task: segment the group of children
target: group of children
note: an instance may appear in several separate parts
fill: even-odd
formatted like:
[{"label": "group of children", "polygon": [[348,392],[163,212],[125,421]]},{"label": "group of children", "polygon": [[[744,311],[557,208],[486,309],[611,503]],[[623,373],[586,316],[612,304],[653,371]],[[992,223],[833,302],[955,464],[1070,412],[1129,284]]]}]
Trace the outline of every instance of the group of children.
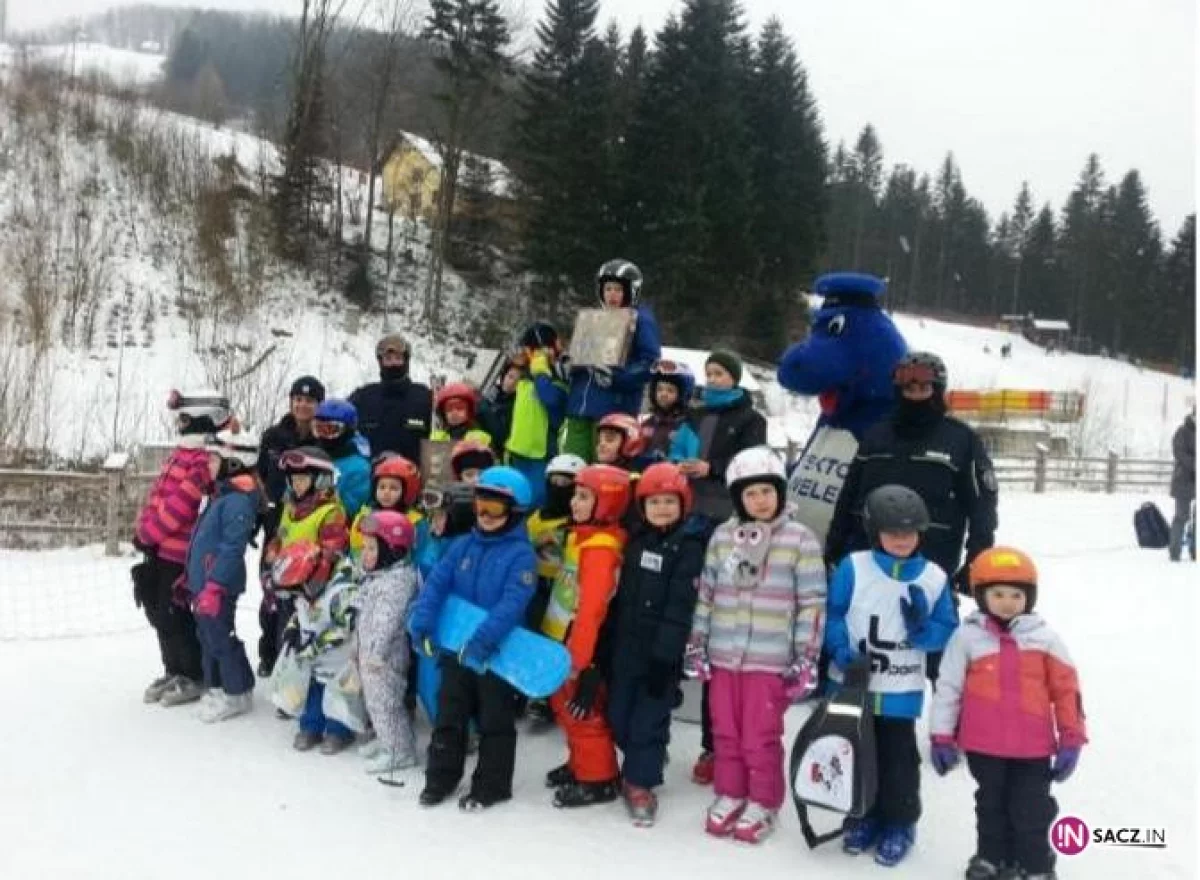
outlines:
[{"label": "group of children", "polygon": [[[523,469],[501,464],[467,417],[456,425],[455,482],[442,492],[423,492],[420,469],[401,456],[383,455],[373,465],[371,503],[351,521],[339,505],[333,460],[318,447],[294,449],[279,460],[287,481],[282,518],[264,557],[263,585],[275,604],[281,654],[271,671],[273,703],[298,722],[294,748],[336,754],[361,738],[368,773],[391,773],[418,765],[412,718],[415,653],[437,662],[440,682],[420,804],[436,806],[457,793],[474,733],[479,757],[460,808],[479,811],[511,798],[521,697],[486,668],[508,633],[522,625],[566,644],[571,676],[546,706],[529,706],[536,717],[553,719],[565,734],[568,760],[545,775],[555,807],[574,808],[623,800],[635,825],[654,824],[678,686],[685,676],[709,682],[716,797],[704,816],[707,833],[755,844],[774,831],[785,796],[783,717],[789,706],[837,685],[850,664],[870,660],[879,793],[868,816],[845,820],[843,849],[851,855],[873,850],[880,865],[898,864],[914,845],[921,808],[916,721],[924,711],[925,653],[945,650],[930,723],[932,766],[945,774],[965,755],[977,790],[978,845],[967,878],[1054,877],[1047,832],[1058,808],[1049,790],[1072,774],[1086,737],[1078,681],[1062,642],[1035,613],[1037,571],[1021,551],[996,547],[976,557],[969,571],[978,608],[960,626],[946,574],[919,554],[929,516],[921,496],[901,486],[883,486],[868,497],[863,514],[873,549],[849,555],[828,576],[815,534],[788,514],[784,460],[764,445],[742,450],[723,469],[733,516],[716,524],[694,513],[693,481],[682,464],[696,455],[685,421],[671,421],[673,381],[654,383],[661,420],[648,423],[620,414],[603,417],[595,428],[594,465],[564,453],[543,464],[536,492]],[[249,711],[254,676],[232,623],[262,495],[253,472],[257,443],[226,429],[206,439],[210,501],[195,526],[184,564],[188,606],[197,618],[205,690],[199,716],[212,723]],[[436,643],[439,614],[451,594],[482,608],[487,616],[460,653],[445,654]],[[691,393],[680,371],[678,395]]]}]

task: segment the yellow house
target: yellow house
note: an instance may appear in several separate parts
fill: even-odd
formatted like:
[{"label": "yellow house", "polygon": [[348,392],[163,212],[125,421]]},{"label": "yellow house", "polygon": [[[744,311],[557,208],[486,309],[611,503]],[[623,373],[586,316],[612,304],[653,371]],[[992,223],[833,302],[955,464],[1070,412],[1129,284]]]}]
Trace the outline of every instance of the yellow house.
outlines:
[{"label": "yellow house", "polygon": [[[381,170],[382,186],[381,202],[385,210],[394,211],[404,216],[430,222],[434,216],[442,166],[441,157],[433,143],[417,135],[402,132]],[[493,193],[502,200],[509,201],[512,197],[512,175],[503,164],[495,160],[465,154],[464,157],[487,163],[493,180]]]}]

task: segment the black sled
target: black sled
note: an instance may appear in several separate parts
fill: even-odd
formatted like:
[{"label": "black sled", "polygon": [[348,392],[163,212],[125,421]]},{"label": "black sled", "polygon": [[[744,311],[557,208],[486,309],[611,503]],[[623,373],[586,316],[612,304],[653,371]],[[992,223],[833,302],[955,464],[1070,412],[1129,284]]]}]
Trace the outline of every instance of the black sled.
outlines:
[{"label": "black sled", "polygon": [[877,787],[876,753],[874,719],[869,704],[868,684],[870,676],[869,661],[864,659],[846,670],[844,680],[836,695],[822,699],[797,735],[792,747],[789,778],[792,797],[806,842],[810,849],[837,839],[842,833],[842,822],[835,830],[821,834],[816,833],[809,819],[809,808],[816,808],[856,818],[863,818],[873,805]]},{"label": "black sled", "polygon": [[1152,502],[1146,502],[1138,508],[1134,516],[1134,526],[1139,546],[1148,549],[1159,549],[1168,548],[1170,541],[1170,531],[1167,521],[1157,505]]}]

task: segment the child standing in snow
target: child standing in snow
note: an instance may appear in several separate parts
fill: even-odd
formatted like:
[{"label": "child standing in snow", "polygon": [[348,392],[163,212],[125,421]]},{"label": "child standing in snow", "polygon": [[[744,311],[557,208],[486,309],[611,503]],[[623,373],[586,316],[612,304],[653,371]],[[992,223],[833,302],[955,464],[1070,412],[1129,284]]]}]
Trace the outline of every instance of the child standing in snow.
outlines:
[{"label": "child standing in snow", "polygon": [[350,547],[355,560],[360,557],[363,544],[360,524],[373,512],[394,511],[406,516],[414,527],[415,543],[409,555],[413,557],[418,566],[422,566],[427,558],[435,562],[432,538],[429,533],[429,522],[420,507],[423,483],[419,468],[412,462],[399,454],[384,452],[374,462],[372,473],[372,503],[368,506],[364,506],[355,518],[350,531]]},{"label": "child standing in snow", "polygon": [[864,529],[874,549],[849,554],[837,567],[831,580],[825,647],[831,660],[830,678],[840,682],[845,671],[864,651],[871,660],[870,692],[874,711],[878,788],[874,805],[867,817],[847,819],[844,824],[843,850],[854,856],[875,847],[877,864],[893,866],[906,857],[916,839],[916,824],[920,816],[920,776],[915,724],[923,709],[926,653],[942,650],[958,622],[946,572],[919,554],[922,533],[930,526],[929,512],[920,496],[907,487],[888,484],[873,490],[866,498],[862,514]]},{"label": "child standing in snow", "polygon": [[189,608],[175,600],[173,587],[183,573],[189,542],[197,521],[202,500],[212,489],[204,438],[223,429],[234,420],[228,399],[213,390],[184,395],[173,391],[167,405],[175,415],[180,436],[138,515],[133,544],[145,557],[133,570],[135,600],[156,632],[164,672],[145,688],[143,699],[145,703],[174,706],[199,700],[203,693],[200,644],[197,637],[195,620]]},{"label": "child standing in snow", "polygon": [[557,452],[559,435],[566,408],[568,378],[562,362],[562,343],[556,328],[545,322],[537,322],[526,329],[522,335],[520,351],[512,358],[512,367],[519,371],[515,386],[510,429],[503,444],[505,462],[526,476],[534,492],[534,503],[537,507],[543,503],[546,464]]},{"label": "child standing in snow", "polygon": [[363,540],[362,567],[364,573],[359,587],[361,608],[357,630],[357,661],[367,712],[377,734],[367,757],[367,773],[380,774],[417,766],[416,747],[409,715],[405,705],[411,659],[405,624],[410,603],[416,593],[417,575],[410,556],[416,540],[415,530],[408,517],[398,512],[388,510],[370,513],[362,524]]},{"label": "child standing in snow", "polygon": [[479,757],[469,792],[459,800],[460,810],[478,811],[511,799],[516,746],[515,690],[492,672],[481,672],[506,636],[521,623],[536,580],[536,559],[523,525],[533,495],[523,475],[509,467],[494,467],[484,472],[475,490],[475,529],[453,542],[423,586],[414,605],[409,628],[415,644],[430,658],[438,650],[433,641],[445,601],[453,594],[485,610],[487,615],[458,655],[443,655],[436,721],[429,748],[425,787],[419,799],[422,806],[437,806],[453,794],[464,774],[469,722],[477,722],[480,734]]},{"label": "child standing in snow", "polygon": [[715,836],[733,835],[739,842],[758,843],[773,831],[785,794],[783,734],[783,715],[789,704],[804,699],[815,689],[826,594],[825,572],[819,542],[808,528],[791,520],[787,513],[785,465],[769,447],[759,446],[737,453],[725,472],[736,515],[717,527],[708,546],[704,568],[697,585],[697,600],[685,671],[710,681],[710,706],[714,738],[714,786],[717,797],[706,813],[706,831]]},{"label": "child standing in snow", "polygon": [[605,714],[606,699],[600,637],[616,587],[627,533],[620,524],[631,502],[630,474],[611,465],[594,465],[584,468],[576,478],[568,537],[562,567],[554,584],[541,628],[544,634],[565,643],[571,655],[571,678],[551,697],[551,707],[567,738],[569,762],[547,773],[547,786],[555,789],[554,806],[577,807],[610,802],[618,796],[618,770],[612,736]]},{"label": "child standing in snow", "polygon": [[1087,737],[1078,678],[1063,641],[1033,609],[1037,598],[1037,571],[1031,559],[1019,550],[998,546],[982,552],[970,565],[970,585],[979,608],[970,614],[947,643],[932,709],[932,764],[943,775],[959,762],[959,748],[966,752],[968,767],[978,786],[976,794],[977,849],[966,870],[967,880],[1012,877],[1046,880],[1054,877],[1054,857],[1049,844],[1049,829],[1057,813],[1057,803],[1050,793],[1051,782],[1064,782],[1072,775]]},{"label": "child standing in snow", "polygon": [[686,364],[668,360],[660,360],[653,367],[650,384],[650,412],[642,417],[641,423],[648,457],[655,461],[683,462],[697,459],[700,451],[700,440],[689,420],[690,403],[695,386],[695,377]]},{"label": "child standing in snow", "polygon": [[472,439],[490,447],[492,443],[492,437],[478,425],[477,420],[480,398],[478,391],[472,385],[462,382],[455,382],[444,385],[435,396],[435,413],[438,419],[439,427],[432,432],[429,439],[434,442],[457,441]]},{"label": "child standing in snow", "polygon": [[705,553],[704,524],[688,520],[693,496],[688,480],[676,465],[663,462],[651,465],[638,481],[636,495],[645,524],[627,545],[618,590],[609,617],[613,629],[608,716],[616,743],[624,756],[621,772],[625,804],[635,825],[653,825],[657,812],[656,787],[662,784],[671,719],[696,602],[696,581],[703,569]]},{"label": "child standing in snow", "polygon": [[197,715],[205,723],[221,721],[250,711],[255,678],[241,641],[235,635],[236,598],[246,589],[245,551],[256,529],[263,491],[255,473],[258,456],[258,438],[223,430],[206,444],[210,474],[215,486],[212,498],[198,522],[187,552],[186,579],[201,648],[205,690]]}]

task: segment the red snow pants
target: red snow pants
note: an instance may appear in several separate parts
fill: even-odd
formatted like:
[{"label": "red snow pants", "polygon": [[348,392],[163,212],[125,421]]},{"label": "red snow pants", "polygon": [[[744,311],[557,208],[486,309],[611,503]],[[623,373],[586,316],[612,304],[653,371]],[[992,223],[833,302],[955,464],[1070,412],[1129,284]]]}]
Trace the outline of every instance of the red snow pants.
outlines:
[{"label": "red snow pants", "polygon": [[586,718],[579,720],[572,716],[567,705],[573,697],[578,685],[576,680],[570,680],[551,697],[550,704],[558,723],[565,733],[568,747],[568,765],[576,780],[588,783],[607,782],[617,778],[619,771],[612,734],[606,719],[607,687],[601,685],[591,712]]}]

